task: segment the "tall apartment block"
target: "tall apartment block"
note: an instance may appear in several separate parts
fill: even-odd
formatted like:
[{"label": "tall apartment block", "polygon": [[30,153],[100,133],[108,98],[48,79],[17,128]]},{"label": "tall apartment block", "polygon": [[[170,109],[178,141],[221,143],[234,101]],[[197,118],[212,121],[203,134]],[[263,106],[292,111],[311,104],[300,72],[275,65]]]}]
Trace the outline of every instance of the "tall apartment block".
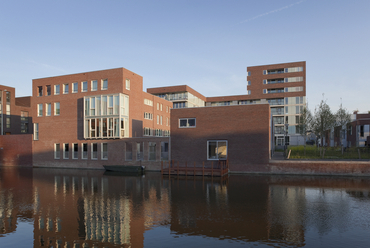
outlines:
[{"label": "tall apartment block", "polygon": [[[263,103],[269,103],[273,120],[274,140],[275,146],[283,146],[285,137],[287,144],[294,145],[303,144],[304,140],[302,136],[298,134],[297,126],[301,112],[306,103],[306,61],[299,62],[276,64],[247,67],[247,94],[243,95],[222,96],[214,97],[205,97],[201,94],[188,86],[176,86],[153,88],[147,89],[147,92],[173,102],[173,108],[179,108],[212,106],[245,105]],[[285,130],[285,124],[288,124],[287,136],[284,134]],[[250,118],[255,118],[251,115]]]}]

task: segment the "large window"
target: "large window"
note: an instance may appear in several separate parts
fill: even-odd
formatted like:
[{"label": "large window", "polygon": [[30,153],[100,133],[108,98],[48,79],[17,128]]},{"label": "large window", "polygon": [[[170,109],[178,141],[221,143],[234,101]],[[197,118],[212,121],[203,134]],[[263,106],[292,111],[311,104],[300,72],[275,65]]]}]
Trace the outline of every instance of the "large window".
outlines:
[{"label": "large window", "polygon": [[84,97],[84,138],[92,138],[90,139],[99,138],[120,138],[129,136],[129,124],[128,120],[129,106],[129,99],[127,95],[119,94],[113,95],[101,95],[89,97]]},{"label": "large window", "polygon": [[139,161],[143,160],[143,143],[141,142],[137,142],[136,145],[136,160]]},{"label": "large window", "polygon": [[225,140],[217,140],[213,141],[207,141],[207,159],[210,160],[226,160],[227,158],[227,141]]},{"label": "large window", "polygon": [[196,126],[196,118],[182,118],[180,119],[179,120],[179,127],[182,128],[195,128]]}]

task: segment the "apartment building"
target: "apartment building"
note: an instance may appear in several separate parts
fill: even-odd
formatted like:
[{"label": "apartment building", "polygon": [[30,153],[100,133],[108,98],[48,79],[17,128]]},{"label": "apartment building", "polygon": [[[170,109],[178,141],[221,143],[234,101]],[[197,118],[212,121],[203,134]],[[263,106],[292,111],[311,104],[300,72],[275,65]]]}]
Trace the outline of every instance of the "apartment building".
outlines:
[{"label": "apartment building", "polygon": [[[303,137],[298,133],[297,126],[300,114],[306,103],[306,61],[299,62],[276,64],[247,67],[247,94],[243,95],[222,96],[212,97],[205,97],[201,94],[188,86],[177,86],[153,88],[146,89],[148,92],[173,102],[173,108],[180,108],[210,106],[250,105],[249,104],[269,103],[273,122],[274,146],[284,146],[284,138],[287,145],[299,145],[305,142]],[[189,101],[190,97],[194,96],[205,102],[197,105]],[[174,98],[176,94],[181,94],[182,99]]]},{"label": "apartment building", "polygon": [[74,166],[86,168],[100,168],[104,165],[122,164],[122,160],[129,163],[137,161],[160,160],[159,151],[156,147],[168,150],[168,139],[170,128],[170,111],[172,103],[143,91],[143,80],[141,76],[123,68],[112,69],[37,79],[33,80],[32,116],[34,116],[33,123],[33,163],[37,166],[69,167]]},{"label": "apartment building", "polygon": [[32,122],[31,114],[31,97],[15,97],[15,88],[7,86],[0,85],[0,125],[1,135],[27,134],[32,133],[32,129],[29,127]]}]

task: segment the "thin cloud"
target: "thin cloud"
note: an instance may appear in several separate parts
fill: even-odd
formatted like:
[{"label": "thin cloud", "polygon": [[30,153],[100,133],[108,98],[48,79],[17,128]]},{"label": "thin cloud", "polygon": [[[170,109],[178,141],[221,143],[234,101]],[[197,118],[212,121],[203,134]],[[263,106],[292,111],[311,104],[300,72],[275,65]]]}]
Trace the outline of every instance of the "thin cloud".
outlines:
[{"label": "thin cloud", "polygon": [[282,7],[278,9],[273,10],[259,15],[253,17],[249,19],[245,20],[239,23],[242,24],[240,23],[245,23],[262,17],[266,16],[270,14],[276,13],[281,11],[287,9],[306,1],[307,0],[302,0],[300,1],[299,1],[295,3]]}]

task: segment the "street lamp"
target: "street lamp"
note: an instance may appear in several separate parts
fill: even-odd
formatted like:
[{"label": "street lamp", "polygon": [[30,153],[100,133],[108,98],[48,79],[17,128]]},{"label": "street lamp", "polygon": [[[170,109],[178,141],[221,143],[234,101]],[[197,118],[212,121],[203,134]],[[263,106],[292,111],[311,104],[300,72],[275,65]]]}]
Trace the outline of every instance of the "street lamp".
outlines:
[{"label": "street lamp", "polygon": [[289,125],[290,124],[286,123],[283,125],[285,126],[284,131],[284,155],[286,158],[286,152],[287,146],[286,137],[288,133],[288,129]]}]

